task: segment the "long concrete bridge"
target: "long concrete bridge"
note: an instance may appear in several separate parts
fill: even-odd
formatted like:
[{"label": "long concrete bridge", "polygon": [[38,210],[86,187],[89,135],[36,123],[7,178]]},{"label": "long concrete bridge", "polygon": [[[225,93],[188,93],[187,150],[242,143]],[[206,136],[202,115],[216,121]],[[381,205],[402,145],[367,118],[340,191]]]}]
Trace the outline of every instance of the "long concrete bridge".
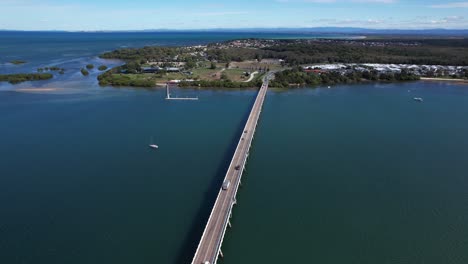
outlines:
[{"label": "long concrete bridge", "polygon": [[236,195],[241,182],[242,175],[249,153],[249,152],[261,111],[264,100],[267,92],[269,79],[273,74],[269,73],[265,78],[256,98],[232,159],[224,179],[223,186],[220,186],[220,190],[214,205],[200,241],[197,250],[191,264],[215,264],[219,256],[223,256],[221,249],[222,244],[227,227],[231,225],[230,222],[233,207],[236,203]]}]

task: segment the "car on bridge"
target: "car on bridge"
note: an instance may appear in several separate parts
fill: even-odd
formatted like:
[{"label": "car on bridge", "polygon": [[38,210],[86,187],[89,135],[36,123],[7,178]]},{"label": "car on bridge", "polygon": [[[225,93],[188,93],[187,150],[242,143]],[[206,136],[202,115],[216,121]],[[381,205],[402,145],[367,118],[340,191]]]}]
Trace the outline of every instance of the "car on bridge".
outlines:
[{"label": "car on bridge", "polygon": [[227,190],[229,188],[230,184],[230,180],[225,180],[223,183],[222,188],[223,190]]}]

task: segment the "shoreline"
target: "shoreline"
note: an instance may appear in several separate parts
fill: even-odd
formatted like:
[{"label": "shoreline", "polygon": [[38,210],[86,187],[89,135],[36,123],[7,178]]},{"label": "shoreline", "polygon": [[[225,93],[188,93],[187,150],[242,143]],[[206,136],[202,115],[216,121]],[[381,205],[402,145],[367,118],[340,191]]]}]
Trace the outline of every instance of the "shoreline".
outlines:
[{"label": "shoreline", "polygon": [[433,78],[425,77],[421,77],[420,80],[423,81],[444,81],[453,82],[464,83],[468,83],[468,80],[464,79],[457,79],[441,78]]}]

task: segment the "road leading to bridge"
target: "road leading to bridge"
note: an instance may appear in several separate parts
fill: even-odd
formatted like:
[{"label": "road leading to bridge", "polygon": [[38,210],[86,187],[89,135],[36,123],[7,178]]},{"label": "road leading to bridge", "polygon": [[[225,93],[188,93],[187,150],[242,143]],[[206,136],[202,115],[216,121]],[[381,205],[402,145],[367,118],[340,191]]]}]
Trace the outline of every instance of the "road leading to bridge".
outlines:
[{"label": "road leading to bridge", "polygon": [[199,244],[197,250],[193,259],[192,264],[212,264],[216,263],[219,255],[222,254],[221,247],[227,226],[230,225],[229,219],[232,213],[232,208],[236,201],[236,195],[249,152],[263,104],[268,88],[268,81],[274,73],[269,73],[264,79],[262,86],[259,91],[241,136],[225,177],[224,182],[230,181],[229,187],[225,190],[220,186],[220,190]]}]

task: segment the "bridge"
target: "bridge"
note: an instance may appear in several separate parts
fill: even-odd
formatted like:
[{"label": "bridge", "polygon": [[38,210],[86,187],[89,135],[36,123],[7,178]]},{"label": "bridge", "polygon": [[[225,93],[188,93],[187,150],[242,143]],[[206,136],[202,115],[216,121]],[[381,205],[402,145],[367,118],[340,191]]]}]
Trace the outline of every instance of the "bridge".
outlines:
[{"label": "bridge", "polygon": [[255,131],[260,115],[262,107],[268,88],[268,81],[274,73],[269,73],[264,79],[255,101],[253,105],[247,121],[224,179],[223,186],[221,186],[216,200],[193,259],[191,264],[214,264],[218,261],[218,256],[223,256],[221,249],[222,244],[227,227],[231,226],[230,219],[232,215],[232,211],[233,207],[236,203],[236,195],[241,182],[242,173],[243,173]]}]

